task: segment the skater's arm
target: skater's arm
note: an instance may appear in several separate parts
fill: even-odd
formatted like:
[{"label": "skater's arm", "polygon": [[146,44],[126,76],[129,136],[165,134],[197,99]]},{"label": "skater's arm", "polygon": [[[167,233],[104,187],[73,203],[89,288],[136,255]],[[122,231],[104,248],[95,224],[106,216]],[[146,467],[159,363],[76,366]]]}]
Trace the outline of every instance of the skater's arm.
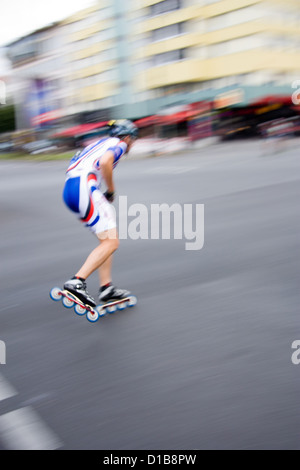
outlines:
[{"label": "skater's arm", "polygon": [[113,177],[113,173],[114,153],[111,151],[107,151],[101,158],[101,167],[100,165],[102,175],[107,187],[107,189],[110,193],[114,193],[115,189],[114,188]]}]

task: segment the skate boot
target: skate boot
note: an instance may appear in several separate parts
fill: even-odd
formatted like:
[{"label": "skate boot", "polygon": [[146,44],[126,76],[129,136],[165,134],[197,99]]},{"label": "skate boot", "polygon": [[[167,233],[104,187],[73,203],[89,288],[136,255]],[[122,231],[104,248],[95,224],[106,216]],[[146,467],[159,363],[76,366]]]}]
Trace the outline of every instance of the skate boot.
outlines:
[{"label": "skate boot", "polygon": [[86,282],[83,280],[73,277],[73,278],[67,281],[64,285],[64,289],[66,290],[75,296],[84,304],[86,304],[92,307],[96,307],[96,303],[94,299],[88,294],[87,289]]},{"label": "skate boot", "polygon": [[130,296],[130,292],[126,290],[122,289],[119,289],[112,285],[108,285],[110,286],[105,286],[99,289],[99,301],[105,303],[123,299],[124,298],[128,298],[126,297]]}]

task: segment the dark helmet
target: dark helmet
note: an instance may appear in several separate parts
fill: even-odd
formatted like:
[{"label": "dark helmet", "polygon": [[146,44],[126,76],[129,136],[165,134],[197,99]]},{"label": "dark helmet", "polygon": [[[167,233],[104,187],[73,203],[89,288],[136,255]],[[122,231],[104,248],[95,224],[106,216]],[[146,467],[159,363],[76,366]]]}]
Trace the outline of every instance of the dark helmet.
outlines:
[{"label": "dark helmet", "polygon": [[132,121],[124,119],[125,120],[121,120],[111,121],[108,124],[110,128],[109,132],[110,136],[114,137],[129,136],[133,138],[137,138],[138,136],[138,129]]}]

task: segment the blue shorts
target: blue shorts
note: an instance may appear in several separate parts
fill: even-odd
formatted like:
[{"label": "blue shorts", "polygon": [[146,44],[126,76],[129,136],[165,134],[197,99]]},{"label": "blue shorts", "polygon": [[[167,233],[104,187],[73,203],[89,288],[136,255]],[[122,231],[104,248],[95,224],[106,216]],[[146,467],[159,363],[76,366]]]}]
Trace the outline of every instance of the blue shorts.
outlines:
[{"label": "blue shorts", "polygon": [[77,215],[81,222],[95,234],[99,234],[111,229],[116,228],[116,215],[114,207],[110,204],[100,190],[97,181],[97,176],[93,173],[89,173],[87,176],[85,175],[68,178],[66,179],[63,194],[63,199],[68,208]]}]

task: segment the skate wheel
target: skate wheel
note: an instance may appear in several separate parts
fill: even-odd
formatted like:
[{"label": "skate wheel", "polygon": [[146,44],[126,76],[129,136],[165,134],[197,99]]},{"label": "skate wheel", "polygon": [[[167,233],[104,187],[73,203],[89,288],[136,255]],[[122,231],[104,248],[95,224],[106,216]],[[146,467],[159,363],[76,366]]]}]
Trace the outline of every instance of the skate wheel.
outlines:
[{"label": "skate wheel", "polygon": [[126,308],[127,304],[127,302],[123,302],[117,305],[118,310],[124,310]]},{"label": "skate wheel", "polygon": [[137,303],[137,298],[134,296],[130,296],[129,299],[128,303],[128,307],[132,307],[136,305]]},{"label": "skate wheel", "polygon": [[98,305],[95,309],[98,313],[100,318],[101,317],[102,317],[106,315],[106,310],[102,304]]},{"label": "skate wheel", "polygon": [[93,322],[99,321],[98,320],[100,316],[98,311],[93,312],[89,311],[87,313],[87,317],[88,321]]},{"label": "skate wheel", "polygon": [[85,314],[86,313],[86,309],[83,306],[76,304],[75,303],[74,310],[76,314],[81,316]]},{"label": "skate wheel", "polygon": [[56,301],[60,300],[62,296],[61,291],[61,289],[57,287],[55,287],[51,289],[50,294],[50,298],[55,301]]},{"label": "skate wheel", "polygon": [[75,302],[72,300],[66,297],[63,297],[62,302],[64,306],[64,307],[68,308],[72,308],[74,306]]},{"label": "skate wheel", "polygon": [[115,305],[110,305],[112,306],[108,306],[107,305],[106,310],[108,314],[112,314],[116,312],[117,310],[117,306]]}]

